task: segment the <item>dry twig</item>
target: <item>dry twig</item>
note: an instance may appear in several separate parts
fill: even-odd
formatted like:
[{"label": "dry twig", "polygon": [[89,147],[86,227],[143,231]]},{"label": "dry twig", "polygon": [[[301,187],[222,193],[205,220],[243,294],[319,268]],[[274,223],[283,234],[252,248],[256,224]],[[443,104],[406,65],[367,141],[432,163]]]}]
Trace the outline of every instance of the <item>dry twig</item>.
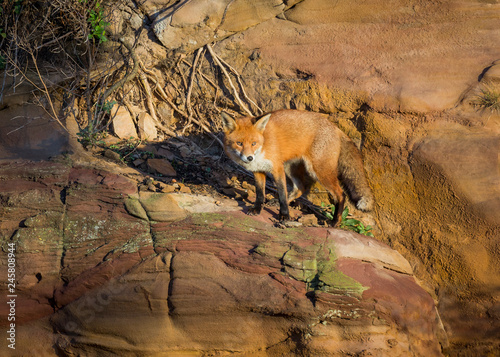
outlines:
[{"label": "dry twig", "polygon": [[68,129],[66,127],[60,120],[58,115],[56,111],[51,97],[45,82],[40,72],[38,67],[36,58],[33,51],[31,51],[30,54],[32,58],[38,77],[40,80],[44,88],[43,92],[47,99],[52,113],[49,113],[52,118],[57,121],[64,130],[69,133]]}]

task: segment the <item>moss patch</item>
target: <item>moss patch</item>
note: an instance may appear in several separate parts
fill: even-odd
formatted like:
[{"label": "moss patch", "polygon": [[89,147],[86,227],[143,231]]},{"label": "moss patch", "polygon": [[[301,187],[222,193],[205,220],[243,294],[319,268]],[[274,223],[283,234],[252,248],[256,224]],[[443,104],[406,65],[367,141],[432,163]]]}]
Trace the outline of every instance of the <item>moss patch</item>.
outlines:
[{"label": "moss patch", "polygon": [[306,283],[309,291],[333,292],[353,296],[360,296],[367,288],[357,281],[338,270],[336,266],[337,257],[336,257],[334,244],[318,240],[313,237],[306,237],[304,232],[296,233],[289,233],[295,239],[284,239],[280,236],[264,242],[260,244],[254,249],[254,253],[280,260],[282,267],[282,271],[294,279]]}]

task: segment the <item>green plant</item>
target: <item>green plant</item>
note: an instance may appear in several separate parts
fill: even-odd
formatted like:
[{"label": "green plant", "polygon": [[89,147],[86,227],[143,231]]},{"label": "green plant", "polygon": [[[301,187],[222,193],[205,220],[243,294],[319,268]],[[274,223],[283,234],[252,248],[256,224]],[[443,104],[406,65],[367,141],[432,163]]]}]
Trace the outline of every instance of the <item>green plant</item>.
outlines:
[{"label": "green plant", "polygon": [[108,148],[120,154],[122,162],[129,163],[134,160],[138,156],[134,155],[134,154],[142,143],[142,140],[136,138],[130,137],[130,138],[119,143],[108,146],[110,147]]},{"label": "green plant", "polygon": [[118,102],[115,100],[111,101],[107,101],[100,105],[99,104],[99,109],[103,112],[109,114],[110,114],[113,107]]},{"label": "green plant", "polygon": [[[342,220],[340,226],[341,229],[350,230],[355,232],[361,234],[368,236],[373,237],[373,233],[371,231],[372,227],[368,225],[366,226],[360,221],[353,218],[349,218],[349,210],[346,206],[342,213]],[[335,216],[335,205],[331,204],[327,205],[322,202],[320,207],[322,207],[320,212],[326,219],[330,220],[334,220]]]},{"label": "green plant", "polygon": [[321,209],[320,213],[327,219],[330,220],[334,220],[335,206],[336,205],[330,204],[328,205],[323,202],[321,204]]},{"label": "green plant", "polygon": [[[3,29],[4,28],[0,28],[0,36],[5,39],[7,35]],[[0,16],[3,12],[3,8],[4,7],[0,6]]]},{"label": "green plant", "polygon": [[22,0],[18,0],[14,2],[14,13],[16,14],[20,14],[22,6]]},{"label": "green plant", "polygon": [[[94,7],[90,9],[89,14],[88,21],[91,27],[91,31],[88,35],[89,39],[97,39],[100,43],[108,41],[105,35],[106,27],[110,24],[104,20],[105,15],[104,14],[104,10],[100,2],[98,0],[94,6]],[[79,0],[85,2],[86,4],[86,0]]]},{"label": "green plant", "polygon": [[371,233],[372,227],[368,225],[366,226],[360,221],[356,219],[352,218],[348,218],[349,214],[348,206],[347,208],[346,206],[342,214],[342,221],[340,227],[342,229],[350,230],[355,232],[361,234],[372,237],[374,236],[372,232]]},{"label": "green plant", "polygon": [[103,132],[99,132],[93,131],[91,127],[87,127],[82,129],[76,134],[78,137],[78,142],[80,142],[84,147],[93,146],[99,146],[103,144],[102,138],[108,133]]},{"label": "green plant", "polygon": [[488,109],[492,111],[500,112],[500,87],[492,84],[485,84],[477,98],[475,102],[476,105],[483,109]]}]

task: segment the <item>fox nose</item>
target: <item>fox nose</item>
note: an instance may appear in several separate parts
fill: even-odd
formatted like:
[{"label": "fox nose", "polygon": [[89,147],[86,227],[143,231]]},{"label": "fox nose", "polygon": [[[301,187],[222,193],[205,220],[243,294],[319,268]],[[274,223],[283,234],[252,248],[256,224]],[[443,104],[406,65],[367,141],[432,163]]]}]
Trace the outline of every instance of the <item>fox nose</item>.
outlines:
[{"label": "fox nose", "polygon": [[253,160],[253,156],[248,156],[247,159],[248,161],[252,161]]}]

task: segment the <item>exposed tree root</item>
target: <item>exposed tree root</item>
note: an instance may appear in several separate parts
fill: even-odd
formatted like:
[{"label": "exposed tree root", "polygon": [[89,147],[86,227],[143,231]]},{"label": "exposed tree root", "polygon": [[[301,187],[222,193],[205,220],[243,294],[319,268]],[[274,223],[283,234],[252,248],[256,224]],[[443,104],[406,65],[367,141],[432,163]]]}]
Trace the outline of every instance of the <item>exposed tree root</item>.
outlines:
[{"label": "exposed tree root", "polygon": [[109,96],[117,89],[123,87],[124,84],[131,80],[135,78],[138,72],[139,66],[139,60],[136,55],[134,50],[131,45],[121,38],[117,40],[128,50],[133,61],[133,67],[131,72],[107,89],[102,96],[101,101],[103,104]]},{"label": "exposed tree root", "polygon": [[237,80],[242,93],[247,102],[252,105],[257,109],[259,115],[264,113],[262,109],[250,98],[249,97],[246,92],[239,73],[229,64],[220,57],[218,55],[218,60],[230,70],[235,76]]},{"label": "exposed tree root", "polygon": [[206,46],[213,60],[225,75],[232,90],[233,90],[233,94],[235,99],[242,110],[246,112],[248,115],[253,116],[253,114],[241,100],[237,90],[234,85],[232,81],[230,76],[225,67],[220,60],[220,58],[214,51],[210,45],[211,44],[207,44]]},{"label": "exposed tree root", "polygon": [[[148,74],[150,80],[152,80],[155,84],[155,89],[161,99],[168,103],[171,108],[181,116],[184,120],[189,120],[189,115],[184,112],[185,111],[180,110],[168,96],[161,86],[159,85],[159,81],[155,74],[151,71],[146,70],[141,61],[141,68],[144,72]],[[222,141],[203,123],[192,116],[190,120],[201,128],[215,140],[223,147]],[[169,134],[174,137],[178,135],[172,132],[173,135]]]},{"label": "exposed tree root", "polygon": [[186,98],[186,108],[188,112],[188,121],[184,127],[182,132],[184,135],[185,131],[193,124],[191,124],[193,116],[193,111],[191,103],[191,96],[195,77],[197,65],[201,54],[203,50],[203,48],[199,48],[196,53],[191,70],[191,72],[189,84],[187,91]]}]

